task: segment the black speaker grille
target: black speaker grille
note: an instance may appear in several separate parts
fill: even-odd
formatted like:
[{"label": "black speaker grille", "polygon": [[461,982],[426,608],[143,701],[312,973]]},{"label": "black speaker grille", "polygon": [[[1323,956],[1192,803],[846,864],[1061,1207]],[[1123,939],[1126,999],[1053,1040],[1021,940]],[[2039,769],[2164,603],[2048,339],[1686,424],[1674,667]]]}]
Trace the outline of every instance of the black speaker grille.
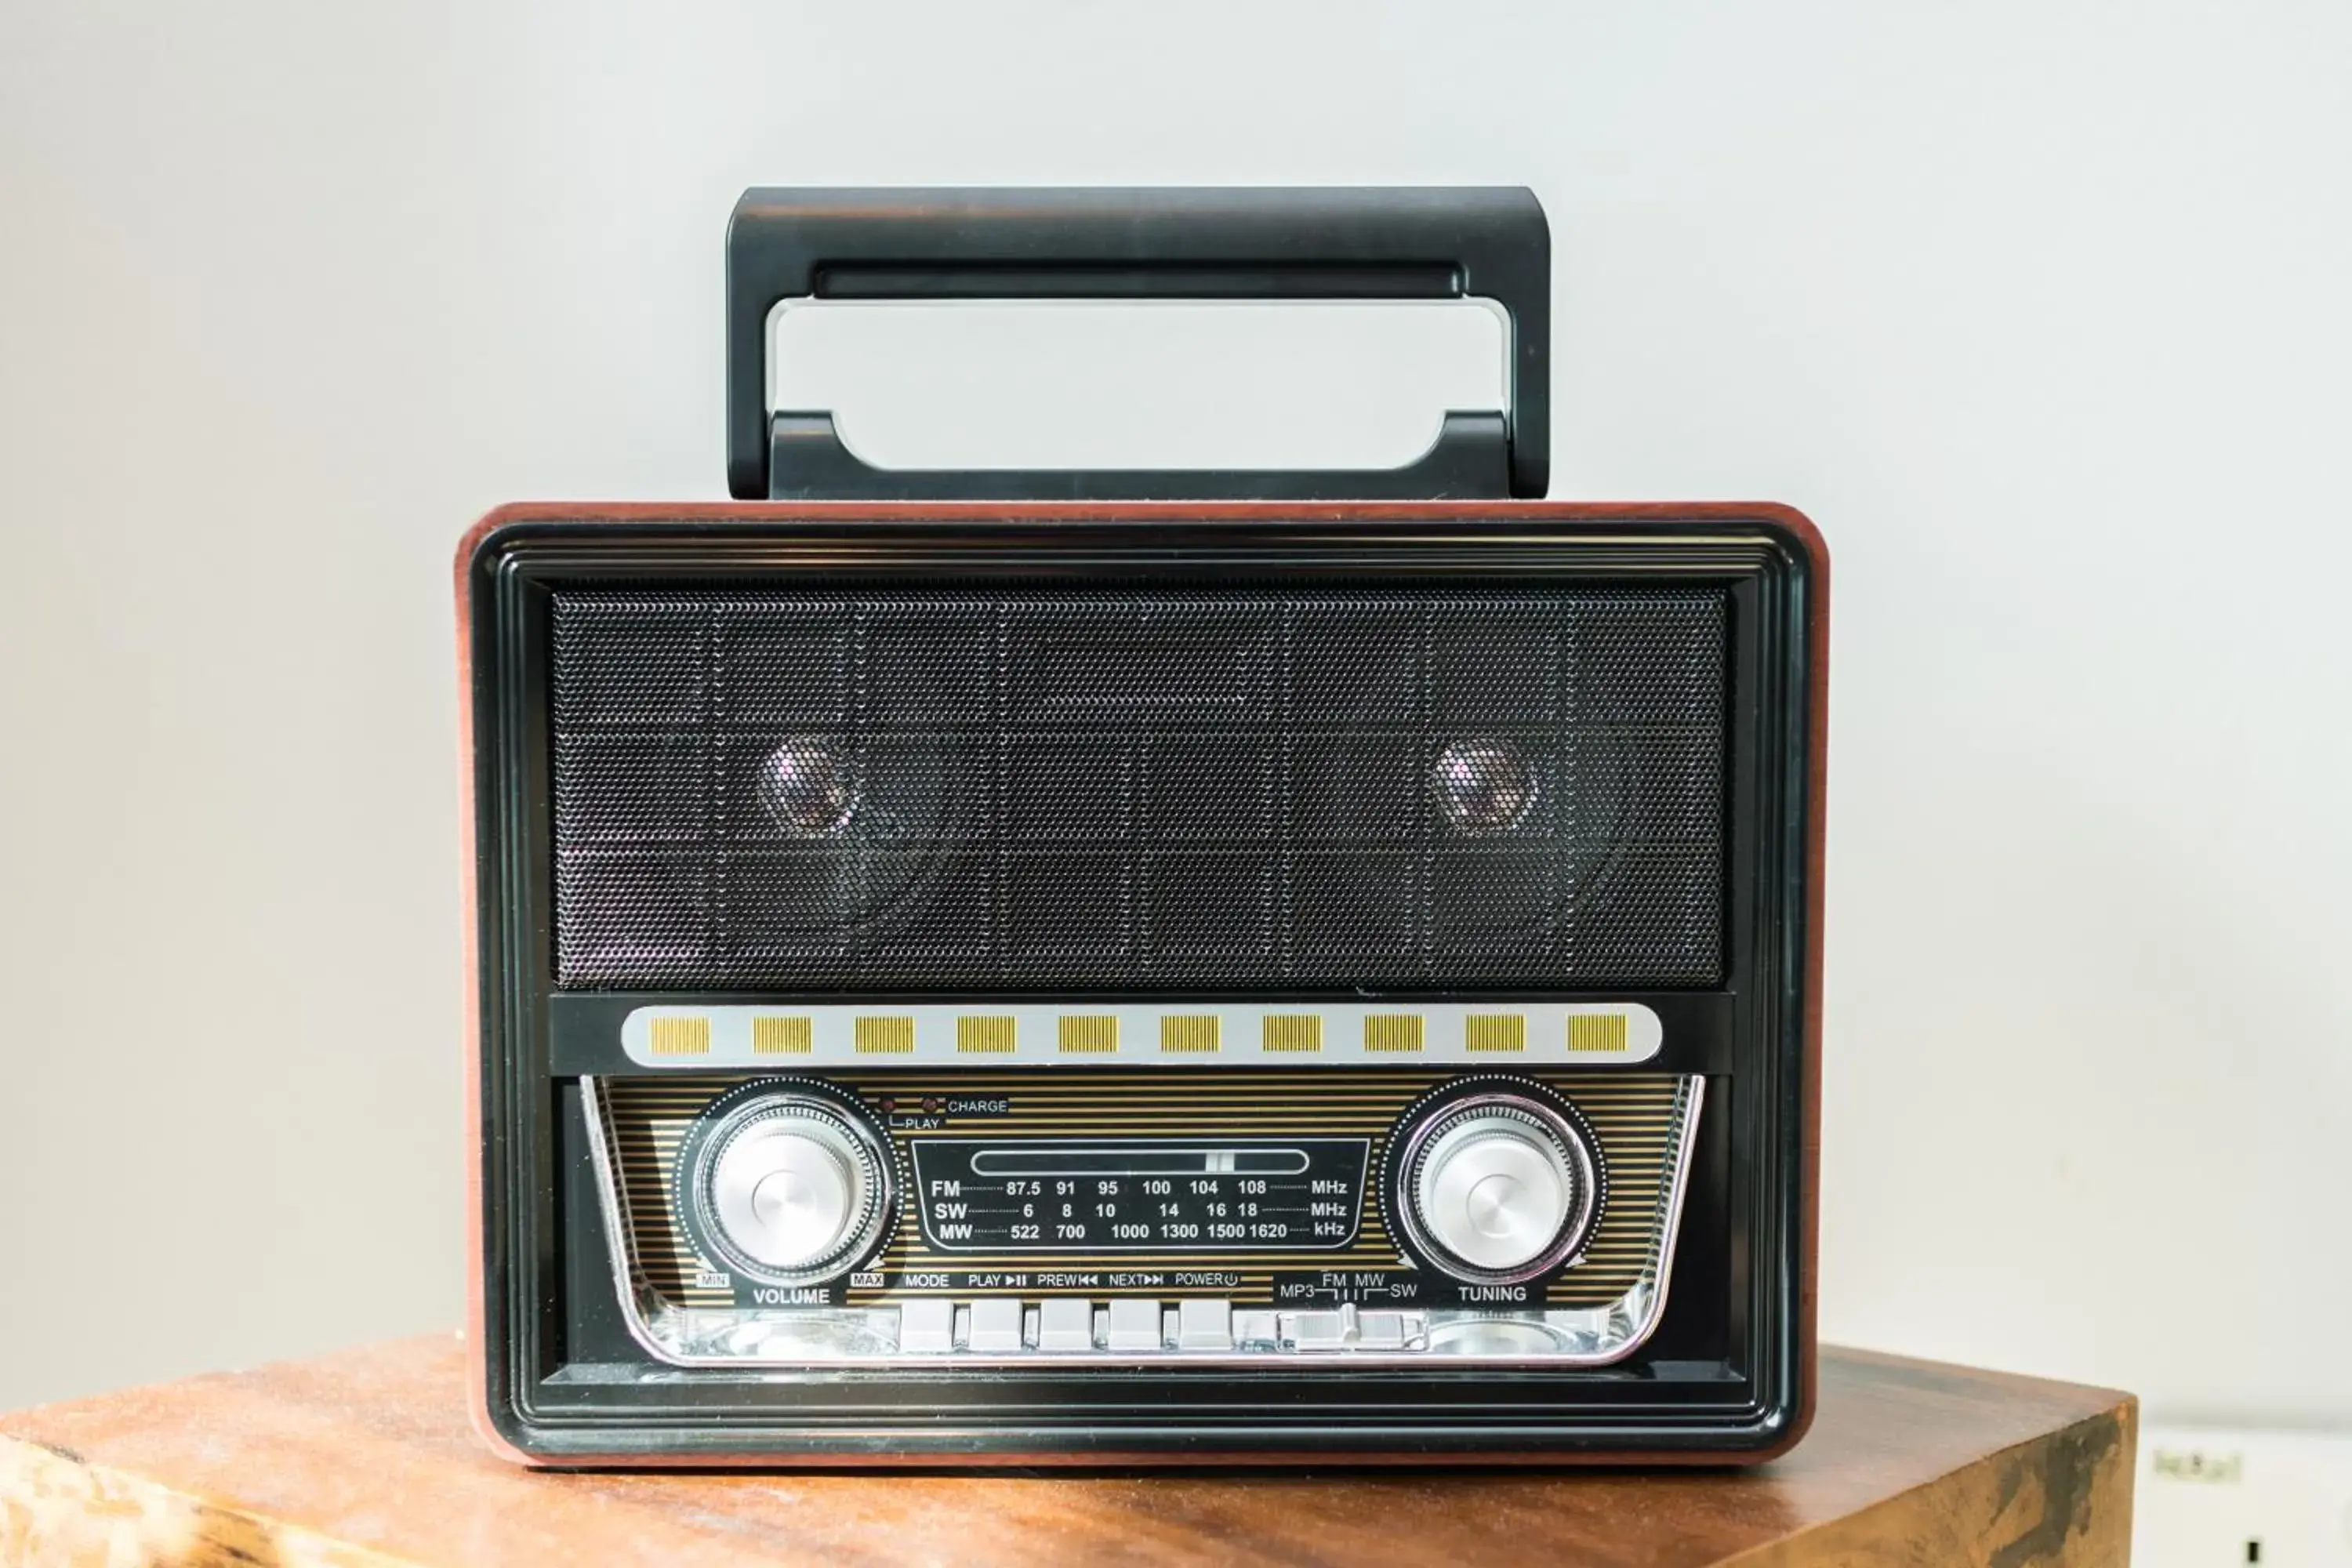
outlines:
[{"label": "black speaker grille", "polygon": [[1291,988],[1710,986],[1723,975],[1728,595],[1706,588],[1070,588],[580,590],[553,595],[552,699],[557,980],[565,988],[1181,988],[1261,994]]}]

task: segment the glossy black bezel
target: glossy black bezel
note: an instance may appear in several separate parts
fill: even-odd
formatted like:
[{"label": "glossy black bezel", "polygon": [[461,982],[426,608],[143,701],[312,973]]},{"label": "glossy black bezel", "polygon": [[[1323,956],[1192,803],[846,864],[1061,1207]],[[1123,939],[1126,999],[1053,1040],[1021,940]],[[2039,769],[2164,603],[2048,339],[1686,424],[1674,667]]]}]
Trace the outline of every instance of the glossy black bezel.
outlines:
[{"label": "glossy black bezel", "polygon": [[[551,1462],[666,1456],[786,1460],[797,1457],[1146,1454],[1747,1452],[1778,1444],[1798,1418],[1803,1375],[1806,866],[1810,556],[1778,521],[1514,518],[1498,506],[1493,518],[1023,521],[974,517],[911,522],[762,520],[511,521],[484,536],[468,563],[480,1002],[482,1304],[490,1419],[508,1442]],[[1273,1363],[1246,1373],[1173,1364],[1006,1374],[950,1369],[705,1372],[638,1381],[626,1371],[655,1367],[620,1323],[590,1169],[577,1073],[632,1069],[584,1038],[590,1021],[673,994],[556,995],[552,984],[546,596],[551,585],[588,581],[737,580],[765,575],[1080,577],[1109,572],[1213,579],[1230,574],[1469,578],[1559,574],[1723,584],[1733,603],[1727,984],[1717,993],[1624,996],[1719,1021],[1646,1069],[1702,1071],[1711,1082],[1665,1320],[1640,1353],[1613,1368],[1350,1367],[1338,1361]]]}]

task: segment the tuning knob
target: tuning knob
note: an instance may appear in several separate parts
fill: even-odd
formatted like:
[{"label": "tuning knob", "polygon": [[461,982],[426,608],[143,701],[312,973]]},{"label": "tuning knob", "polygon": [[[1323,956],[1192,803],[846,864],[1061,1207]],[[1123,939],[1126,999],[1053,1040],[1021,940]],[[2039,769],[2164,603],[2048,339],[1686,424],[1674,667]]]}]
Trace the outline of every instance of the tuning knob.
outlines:
[{"label": "tuning knob", "polygon": [[1401,1133],[1392,1186],[1403,1238],[1424,1262],[1456,1279],[1475,1283],[1519,1283],[1557,1268],[1582,1245],[1595,1221],[1601,1194],[1601,1168],[1591,1136],[1578,1117],[1530,1089],[1503,1089],[1455,1098],[1410,1116]]},{"label": "tuning knob", "polygon": [[890,1162],[885,1138],[861,1110],[811,1087],[788,1085],[753,1085],[715,1103],[697,1124],[681,1151],[679,1205],[698,1242],[729,1268],[754,1280],[785,1286],[814,1284],[835,1277],[863,1258],[887,1230],[891,1206]]}]

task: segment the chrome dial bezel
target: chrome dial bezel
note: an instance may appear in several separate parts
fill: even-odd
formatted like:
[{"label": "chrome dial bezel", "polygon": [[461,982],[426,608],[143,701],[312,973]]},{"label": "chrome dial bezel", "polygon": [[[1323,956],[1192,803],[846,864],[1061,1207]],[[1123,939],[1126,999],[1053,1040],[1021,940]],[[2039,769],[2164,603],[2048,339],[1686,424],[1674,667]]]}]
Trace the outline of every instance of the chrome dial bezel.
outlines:
[{"label": "chrome dial bezel", "polygon": [[[1450,1278],[1470,1285],[1520,1285],[1551,1273],[1570,1262],[1581,1251],[1598,1220],[1602,1193],[1600,1165],[1591,1136],[1573,1119],[1533,1095],[1500,1087],[1421,1109],[1403,1136],[1391,1205],[1403,1240],[1414,1257]],[[1460,1256],[1433,1234],[1422,1207],[1423,1163],[1446,1131],[1465,1122],[1499,1116],[1528,1125],[1555,1147],[1570,1175],[1570,1205],[1552,1242],[1525,1263],[1507,1269],[1483,1268]]]},{"label": "chrome dial bezel", "polygon": [[[824,1284],[842,1276],[870,1253],[887,1234],[897,1199],[891,1152],[884,1137],[863,1114],[826,1094],[787,1082],[749,1086],[710,1106],[693,1136],[694,1157],[677,1174],[679,1206],[691,1213],[693,1237],[717,1265],[745,1280],[783,1289]],[[742,1205],[719,1189],[722,1164],[730,1149],[781,1122],[791,1122],[793,1131],[819,1144],[842,1163],[850,1191],[849,1209],[835,1244],[798,1266],[781,1267],[752,1255],[730,1233],[728,1215]]]}]

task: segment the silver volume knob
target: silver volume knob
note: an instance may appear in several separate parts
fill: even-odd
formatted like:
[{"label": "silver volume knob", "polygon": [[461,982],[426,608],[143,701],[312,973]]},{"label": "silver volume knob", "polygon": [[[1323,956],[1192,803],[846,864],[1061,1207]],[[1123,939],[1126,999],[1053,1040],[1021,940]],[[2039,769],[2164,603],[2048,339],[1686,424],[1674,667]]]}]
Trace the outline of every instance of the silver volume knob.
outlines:
[{"label": "silver volume knob", "polygon": [[1517,1283],[1543,1274],[1563,1263],[1588,1234],[1599,1193],[1593,1154],[1584,1133],[1550,1106],[1530,1097],[1500,1091],[1445,1105],[1406,1133],[1399,1207],[1409,1239],[1428,1262],[1459,1279],[1487,1283]]},{"label": "silver volume knob", "polygon": [[861,1116],[823,1097],[781,1089],[723,1103],[699,1140],[681,1189],[705,1238],[730,1269],[766,1283],[803,1286],[833,1278],[862,1258],[880,1237],[889,1213],[888,1154],[879,1136]]}]

